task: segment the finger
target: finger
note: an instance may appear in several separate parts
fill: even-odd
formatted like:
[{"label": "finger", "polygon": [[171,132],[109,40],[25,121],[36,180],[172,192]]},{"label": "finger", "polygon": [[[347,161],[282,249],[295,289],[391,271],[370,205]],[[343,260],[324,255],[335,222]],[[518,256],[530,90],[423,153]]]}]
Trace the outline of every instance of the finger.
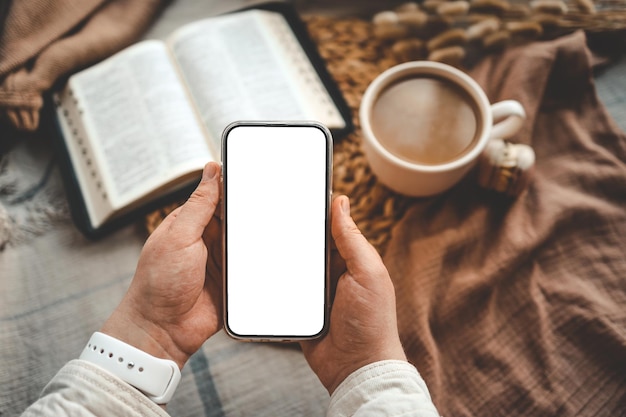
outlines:
[{"label": "finger", "polygon": [[347,269],[354,276],[372,276],[387,272],[378,253],[362,234],[355,223],[350,214],[350,208],[349,199],[345,196],[339,196],[333,202],[331,224],[331,232],[340,255],[345,261]]},{"label": "finger", "polygon": [[159,225],[157,229],[157,230],[162,229],[166,229],[170,227],[170,226],[175,220],[182,207],[183,206],[180,206],[176,208],[171,212],[165,216],[165,217]]},{"label": "finger", "polygon": [[221,280],[222,250],[222,231],[220,219],[214,217],[205,230],[203,234],[203,239],[209,251],[209,261],[208,265],[215,267],[213,271],[217,277]]},{"label": "finger", "polygon": [[341,256],[337,249],[333,249],[330,253],[330,267],[331,279],[336,281],[340,275],[346,271],[346,267],[345,260]]},{"label": "finger", "polygon": [[181,208],[172,225],[176,232],[184,236],[196,237],[200,238],[214,214],[220,198],[220,185],[219,180],[220,166],[214,162],[209,162],[204,168],[202,178],[199,184],[189,198]]}]

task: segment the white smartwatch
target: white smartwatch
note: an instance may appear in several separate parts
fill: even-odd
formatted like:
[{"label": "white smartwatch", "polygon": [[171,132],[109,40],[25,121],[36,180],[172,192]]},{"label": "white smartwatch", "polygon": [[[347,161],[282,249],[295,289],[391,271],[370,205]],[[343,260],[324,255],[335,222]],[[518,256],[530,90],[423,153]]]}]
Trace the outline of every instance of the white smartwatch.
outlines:
[{"label": "white smartwatch", "polygon": [[98,365],[139,390],[157,404],[165,404],[171,399],[181,379],[181,374],[177,364],[171,360],[157,358],[117,339],[99,332],[94,332],[80,356],[80,360],[85,360]]}]

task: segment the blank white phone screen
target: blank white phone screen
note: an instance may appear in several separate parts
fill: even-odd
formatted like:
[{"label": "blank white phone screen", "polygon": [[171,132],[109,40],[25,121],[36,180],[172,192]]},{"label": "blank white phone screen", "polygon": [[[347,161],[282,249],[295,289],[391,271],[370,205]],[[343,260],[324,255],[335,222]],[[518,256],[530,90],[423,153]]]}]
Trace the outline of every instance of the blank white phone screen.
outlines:
[{"label": "blank white phone screen", "polygon": [[311,126],[244,126],[233,127],[228,134],[224,148],[226,308],[227,325],[230,332],[238,336],[309,337],[322,332],[325,322],[326,266],[328,183],[328,139],[321,129]]}]

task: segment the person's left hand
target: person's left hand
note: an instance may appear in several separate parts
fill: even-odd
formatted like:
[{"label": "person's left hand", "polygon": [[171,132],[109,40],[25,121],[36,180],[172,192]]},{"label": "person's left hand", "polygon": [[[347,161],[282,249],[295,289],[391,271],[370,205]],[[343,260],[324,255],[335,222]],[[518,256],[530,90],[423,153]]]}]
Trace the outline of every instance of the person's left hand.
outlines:
[{"label": "person's left hand", "polygon": [[127,293],[100,331],[123,341],[157,357],[174,360],[181,369],[191,355],[197,351],[205,341],[222,327],[221,240],[221,228],[220,219],[214,215],[220,199],[220,166],[213,161],[205,166],[201,182],[185,204],[171,213],[151,235],[143,248],[134,277]]}]

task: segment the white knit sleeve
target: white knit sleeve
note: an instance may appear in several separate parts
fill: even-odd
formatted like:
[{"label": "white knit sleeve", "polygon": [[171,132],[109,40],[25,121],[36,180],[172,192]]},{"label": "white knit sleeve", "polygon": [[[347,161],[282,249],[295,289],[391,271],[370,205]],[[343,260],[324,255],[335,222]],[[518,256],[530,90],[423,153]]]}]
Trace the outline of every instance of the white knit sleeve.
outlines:
[{"label": "white knit sleeve", "polygon": [[329,417],[356,417],[393,416],[440,417],[432,401],[426,385],[416,368],[407,362],[395,360],[385,360],[366,365],[351,374],[340,384],[332,395],[327,415]]},{"label": "white knit sleeve", "polygon": [[140,392],[125,382],[101,368],[89,362],[80,360],[73,360],[65,365],[53,378],[44,389],[39,399],[34,403],[23,413],[22,417],[51,416],[95,417],[100,416],[125,416],[132,417],[149,416],[166,417],[170,415]]}]

